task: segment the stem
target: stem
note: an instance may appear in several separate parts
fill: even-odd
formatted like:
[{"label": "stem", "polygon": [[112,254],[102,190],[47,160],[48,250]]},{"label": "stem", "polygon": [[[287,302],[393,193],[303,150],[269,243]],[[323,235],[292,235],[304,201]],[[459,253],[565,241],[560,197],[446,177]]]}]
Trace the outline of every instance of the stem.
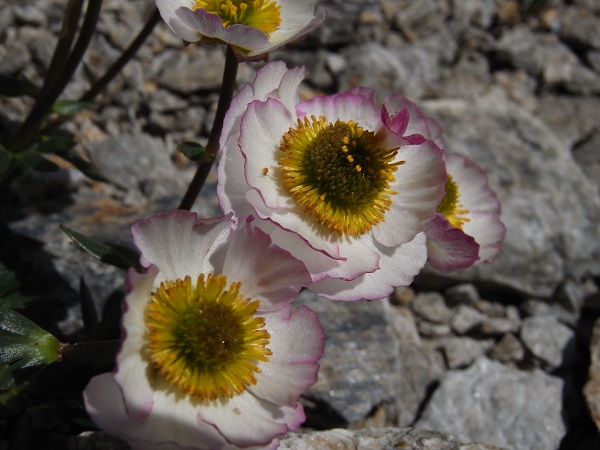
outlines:
[{"label": "stem", "polygon": [[83,4],[83,0],[69,0],[65,12],[59,37],[40,92],[29,114],[9,142],[8,147],[16,152],[24,150],[25,145],[22,141],[28,138],[34,128],[44,116],[45,100],[51,92],[66,64],[67,57],[71,49],[75,35]]},{"label": "stem", "polygon": [[187,210],[191,209],[203,186],[215,160],[218,152],[220,139],[225,115],[230,105],[234,89],[237,76],[237,72],[239,64],[232,49],[227,45],[225,66],[218,104],[216,113],[206,148],[207,152],[207,156],[205,160],[201,162],[180,204],[179,209]]},{"label": "stem", "polygon": [[59,351],[61,357],[61,361],[72,364],[86,364],[93,363],[97,364],[114,362],[120,346],[120,340],[107,340],[103,341],[94,341],[71,344],[61,344]]},{"label": "stem", "polygon": [[17,151],[25,149],[31,141],[35,139],[40,124],[51,109],[53,104],[58,98],[68,83],[79,64],[88,46],[95,29],[103,0],[89,0],[85,16],[80,33],[74,46],[64,65],[62,72],[56,78],[56,82],[50,86],[46,95],[40,96],[29,115],[16,133],[12,140],[11,145]]},{"label": "stem", "polygon": [[87,102],[91,102],[115,77],[136,53],[159,21],[161,17],[157,8],[146,23],[143,28],[129,46],[113,64],[102,77],[95,82],[91,87],[80,99],[80,101]]},{"label": "stem", "polygon": [[[89,90],[78,100],[82,102],[92,102],[97,95],[104,90],[123,68],[133,57],[151,33],[161,17],[157,8],[155,10],[135,39],[131,42],[129,46],[99,79],[93,83]],[[47,134],[62,124],[68,117],[57,117],[41,129],[41,134]]]}]

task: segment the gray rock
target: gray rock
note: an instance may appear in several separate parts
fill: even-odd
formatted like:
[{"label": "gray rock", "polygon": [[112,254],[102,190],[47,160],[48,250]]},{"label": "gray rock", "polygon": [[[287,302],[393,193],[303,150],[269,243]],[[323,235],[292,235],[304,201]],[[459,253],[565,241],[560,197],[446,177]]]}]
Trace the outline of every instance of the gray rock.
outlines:
[{"label": "gray rock", "polygon": [[588,378],[583,390],[587,404],[593,420],[600,431],[600,319],[597,319],[594,324],[590,345],[590,357],[591,359]]},{"label": "gray rock", "polygon": [[384,403],[393,404],[396,398],[399,379],[398,374],[402,373],[398,356],[398,344],[393,328],[386,319],[386,314],[383,303],[379,301],[335,302],[321,298],[306,289],[299,295],[298,302],[305,304],[317,313],[324,327],[327,338],[325,353],[320,361],[319,380],[307,391],[307,395],[326,403],[350,424],[365,418],[377,406]]},{"label": "gray rock", "polygon": [[[501,313],[492,315],[488,314],[478,326],[477,329],[482,334],[490,336],[495,336],[510,333],[514,333],[518,331],[521,325],[519,312],[515,306],[510,305],[505,308],[500,309]],[[492,310],[501,306],[497,303],[492,305],[491,310]]]},{"label": "gray rock", "polygon": [[349,46],[342,52],[348,63],[347,68],[339,74],[340,90],[345,90],[359,85],[374,88],[381,98],[391,92],[397,92],[409,95],[413,98],[422,96],[430,83],[439,78],[440,72],[437,53],[434,49],[421,43],[397,49],[391,50],[375,43],[370,43],[358,46]]},{"label": "gray rock", "polygon": [[439,351],[421,345],[406,343],[401,343],[398,356],[399,362],[399,371],[397,375],[397,392],[395,398],[397,413],[397,425],[402,427],[413,425],[432,388],[439,380],[445,372],[445,366],[442,355]]},{"label": "gray rock", "polygon": [[564,86],[572,92],[583,93],[594,93],[600,91],[600,78],[592,71],[579,62],[578,58],[565,44],[561,43],[557,36],[550,33],[546,34],[534,33],[528,28],[523,26],[505,30],[496,45],[498,57],[517,68],[522,69],[535,76],[541,76],[546,86]]},{"label": "gray rock", "polygon": [[444,294],[447,302],[450,306],[462,304],[472,306],[476,306],[480,299],[479,293],[477,289],[473,284],[465,283],[461,283],[456,285],[449,288],[445,289]]},{"label": "gray rock", "polygon": [[490,339],[481,341],[467,337],[456,337],[452,336],[442,340],[440,344],[444,354],[447,366],[451,369],[464,368],[480,357],[484,355],[487,350],[492,347],[494,341]]},{"label": "gray rock", "polygon": [[559,379],[548,375],[538,369],[528,372],[509,368],[497,362],[482,358],[467,370],[448,372],[435,392],[416,425],[420,428],[433,429],[453,434],[462,440],[484,442],[513,449],[544,450],[557,450],[566,431],[561,414],[563,382]]},{"label": "gray rock", "polygon": [[560,23],[559,34],[563,40],[568,41],[574,44],[588,46],[596,49],[600,49],[600,18],[592,13],[588,7],[569,6],[559,9],[558,15],[560,18]]},{"label": "gray rock", "polygon": [[559,322],[556,318],[548,316],[534,316],[526,318],[523,322],[520,334],[520,338],[529,351],[538,358],[548,365],[550,370],[567,365],[572,364],[575,358],[575,337],[574,333],[571,329]]},{"label": "gray rock", "polygon": [[488,356],[492,359],[504,363],[516,363],[521,362],[525,354],[525,349],[517,337],[513,334],[505,334],[488,353]]},{"label": "gray rock", "polygon": [[424,102],[425,109],[443,125],[447,150],[462,153],[473,159],[486,170],[492,187],[497,193],[502,203],[502,220],[508,226],[502,252],[493,265],[480,264],[470,269],[453,274],[454,278],[466,280],[488,280],[538,297],[550,297],[561,280],[570,277],[577,279],[600,273],[600,242],[596,239],[600,232],[600,202],[596,189],[582,173],[563,144],[550,129],[528,112],[508,101],[495,90],[488,95],[471,101],[449,100]]},{"label": "gray rock", "polygon": [[374,450],[388,450],[402,448],[413,450],[502,450],[497,447],[485,444],[470,444],[459,441],[453,436],[438,432],[408,428],[368,428],[359,430],[333,429],[325,431],[301,433],[295,432],[289,433],[281,439],[279,450],[322,450],[326,449],[347,450],[365,449]]},{"label": "gray rock", "polygon": [[464,305],[459,305],[454,311],[450,321],[450,324],[453,331],[459,334],[464,334],[478,326],[485,320],[485,316],[476,309],[470,306]]},{"label": "gray rock", "polygon": [[421,340],[418,332],[415,318],[412,311],[407,306],[397,306],[391,305],[388,299],[382,299],[386,317],[390,323],[400,343],[411,343],[420,344]]},{"label": "gray rock", "polygon": [[444,298],[442,295],[436,292],[424,292],[416,295],[416,296],[412,303],[412,310],[421,318],[434,323],[447,323],[451,315],[451,310],[446,306]]}]

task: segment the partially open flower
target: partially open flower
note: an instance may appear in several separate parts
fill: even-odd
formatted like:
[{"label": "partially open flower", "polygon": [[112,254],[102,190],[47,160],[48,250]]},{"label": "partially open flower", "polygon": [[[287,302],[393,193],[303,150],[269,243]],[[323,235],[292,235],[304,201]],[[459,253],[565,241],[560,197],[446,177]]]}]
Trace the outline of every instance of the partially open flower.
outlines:
[{"label": "partially open flower", "polygon": [[238,216],[255,215],[264,221],[258,225],[270,235],[274,242],[304,262],[312,277],[311,289],[332,299],[349,300],[383,298],[396,286],[409,284],[426,262],[425,238],[417,236],[433,216],[444,194],[446,175],[441,150],[434,142],[407,130],[419,129],[411,122],[427,120],[405,109],[392,109],[397,102],[396,96],[389,97],[382,106],[376,106],[374,90],[357,88],[336,95],[319,97],[297,105],[297,88],[303,77],[303,69],[287,70],[283,63],[273,62],[259,71],[253,84],[247,84],[233,100],[225,120],[221,141],[222,156],[219,165],[218,194],[223,209]]},{"label": "partially open flower", "polygon": [[173,32],[187,42],[204,42],[208,43],[223,42],[230,45],[234,50],[239,60],[247,60],[258,59],[265,54],[303,36],[316,28],[324,19],[324,13],[319,8],[315,13],[315,0],[155,0],[162,17]]},{"label": "partially open flower", "polygon": [[462,155],[447,152],[444,156],[448,173],[445,196],[437,209],[436,217],[428,223],[426,230],[428,254],[428,260],[432,267],[443,272],[466,268],[476,264],[493,262],[500,252],[500,245],[504,237],[506,229],[500,218],[500,203],[496,195],[489,186],[486,174],[479,166]]},{"label": "partially open flower", "polygon": [[290,304],[309,277],[304,266],[285,251],[273,245],[267,235],[245,222],[234,233],[230,219],[198,221],[195,214],[178,210],[138,222],[132,228],[134,240],[142,255],[142,263],[147,269],[143,275],[130,270],[122,324],[123,336],[115,372],[95,376],[84,391],[86,407],[91,417],[102,430],[125,439],[135,449],[161,448],[222,449],[258,446],[272,448],[277,445],[277,436],[299,426],[306,419],[297,398],[316,380],[319,359],[324,351],[324,332],[316,316],[309,308],[301,306],[293,310]]}]

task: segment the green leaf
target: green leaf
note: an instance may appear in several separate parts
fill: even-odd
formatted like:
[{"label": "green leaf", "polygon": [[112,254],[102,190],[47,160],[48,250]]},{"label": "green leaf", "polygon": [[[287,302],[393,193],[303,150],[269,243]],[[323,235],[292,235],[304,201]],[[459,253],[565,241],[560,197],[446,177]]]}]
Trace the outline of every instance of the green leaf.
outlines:
[{"label": "green leaf", "polygon": [[49,153],[56,154],[61,156],[71,150],[75,144],[75,140],[73,135],[67,132],[59,132],[43,136],[35,148],[38,153]]},{"label": "green leaf", "polygon": [[92,103],[73,100],[58,100],[53,104],[52,111],[57,114],[64,116],[73,116],[83,111],[90,109],[94,106]]},{"label": "green leaf", "polygon": [[139,271],[143,270],[139,263],[139,255],[134,249],[127,247],[109,244],[100,241],[84,235],[65,226],[61,225],[61,229],[66,233],[81,250],[85,251],[101,261],[108,264],[124,270],[127,270],[132,267]]},{"label": "green leaf", "polygon": [[22,315],[9,309],[0,309],[0,390],[12,389],[20,383],[30,377],[41,368],[59,359],[60,342],[52,335]]},{"label": "green leaf", "polygon": [[205,160],[207,156],[206,148],[200,144],[195,142],[187,141],[181,143],[177,145],[177,150],[185,156],[192,161],[199,163]]},{"label": "green leaf", "polygon": [[11,97],[27,96],[36,97],[39,93],[39,88],[29,80],[21,75],[17,77],[4,75],[0,74],[0,95]]}]

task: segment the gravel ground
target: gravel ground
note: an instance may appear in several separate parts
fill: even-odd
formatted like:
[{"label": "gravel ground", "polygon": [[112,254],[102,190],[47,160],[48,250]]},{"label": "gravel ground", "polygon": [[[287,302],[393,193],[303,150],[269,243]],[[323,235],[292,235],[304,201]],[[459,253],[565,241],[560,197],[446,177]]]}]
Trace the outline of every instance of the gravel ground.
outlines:
[{"label": "gravel ground", "polygon": [[[596,0],[321,0],[327,15],[324,25],[299,42],[270,56],[308,68],[301,90],[302,98],[337,92],[359,85],[374,88],[381,97],[398,91],[417,103],[444,126],[447,147],[470,157],[484,167],[503,204],[503,220],[508,229],[502,256],[492,265],[480,266],[445,277],[429,268],[409,288],[399,288],[389,299],[340,304],[321,299],[305,290],[297,301],[316,310],[329,336],[318,382],[302,399],[309,418],[302,429],[282,439],[282,449],[348,448],[597,450],[600,446],[600,121],[600,3]],[[74,249],[58,224],[104,240],[127,244],[130,222],[157,212],[176,208],[193,174],[194,166],[175,153],[175,146],[186,139],[205,143],[215,109],[224,58],[222,47],[185,46],[161,22],[133,60],[97,99],[96,107],[73,118],[63,126],[77,137],[77,152],[95,166],[110,182],[93,181],[65,163],[54,173],[34,173],[26,183],[1,186],[2,257],[17,247],[20,251],[24,285],[43,288],[49,300],[26,312],[66,340],[81,336],[82,319],[78,302],[81,278],[86,283],[99,311],[117,301],[124,274]],[[22,75],[41,85],[55,46],[65,1],[0,0],[0,75]],[[77,99],[133,39],[153,10],[154,3],[105,0],[95,36],[64,97]],[[93,448],[121,448],[119,443],[96,432],[86,421],[71,420],[65,410],[82,417],[80,399],[73,394],[54,402],[42,421],[0,416],[0,448],[8,448],[22,429],[31,431],[30,448]],[[32,104],[32,99],[0,97],[0,143],[22,121]],[[219,215],[212,173],[194,209],[204,218]],[[237,85],[251,80],[262,62],[241,65]]]}]

